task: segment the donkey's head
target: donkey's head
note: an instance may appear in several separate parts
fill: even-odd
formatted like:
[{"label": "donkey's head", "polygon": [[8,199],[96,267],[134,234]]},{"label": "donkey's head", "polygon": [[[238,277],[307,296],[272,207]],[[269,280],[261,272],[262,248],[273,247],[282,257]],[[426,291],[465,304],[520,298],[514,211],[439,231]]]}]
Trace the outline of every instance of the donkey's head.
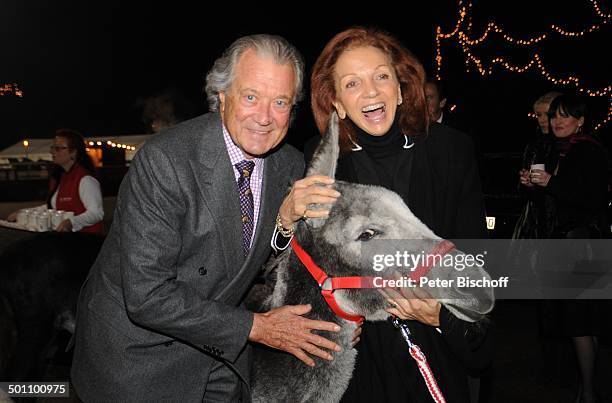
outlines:
[{"label": "donkey's head", "polygon": [[[376,277],[387,279],[399,277],[406,279],[415,272],[413,265],[392,264],[387,267],[374,269],[372,262],[362,256],[366,246],[380,245],[382,240],[399,241],[410,249],[402,251],[416,255],[427,254],[435,249],[443,240],[437,236],[410,211],[399,195],[382,187],[336,181],[334,187],[342,195],[331,208],[329,217],[325,219],[309,219],[297,228],[296,239],[312,257],[315,262],[331,277]],[[486,288],[465,288],[457,286],[457,282],[453,281],[449,287],[424,288],[459,318],[470,321],[478,320],[493,308],[493,290]],[[382,320],[390,315],[384,310],[390,306],[386,299],[375,289],[337,289],[334,294],[339,305],[346,312],[365,316],[367,320]],[[316,151],[307,175],[320,174],[334,177],[339,152],[337,116],[335,112],[330,120],[330,128]],[[466,274],[445,265],[438,258],[425,275],[429,279],[453,280]],[[470,277],[489,278],[487,273],[480,267],[472,267],[469,272]],[[452,257],[462,255],[461,251],[453,250],[446,254]],[[329,206],[311,205],[309,209],[329,208]],[[381,286],[382,279],[376,282]]]}]

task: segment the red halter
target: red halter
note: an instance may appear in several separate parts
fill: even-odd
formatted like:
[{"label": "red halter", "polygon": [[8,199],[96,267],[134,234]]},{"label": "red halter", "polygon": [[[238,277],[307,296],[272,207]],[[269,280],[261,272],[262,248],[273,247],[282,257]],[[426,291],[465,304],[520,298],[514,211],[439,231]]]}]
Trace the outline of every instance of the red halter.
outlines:
[{"label": "red halter", "polygon": [[[363,322],[364,317],[360,315],[356,315],[348,313],[342,310],[336,301],[333,292],[338,289],[350,289],[381,288],[374,285],[374,281],[375,277],[355,276],[349,277],[330,277],[315,263],[310,255],[302,248],[294,237],[291,241],[291,246],[296,255],[321,288],[321,292],[328,305],[337,316],[347,320],[359,323]],[[443,239],[432,251],[431,255],[445,255],[456,247],[453,243]],[[422,263],[411,273],[409,278],[416,281],[427,274],[431,268],[431,264]],[[426,262],[431,259],[425,259]]]}]

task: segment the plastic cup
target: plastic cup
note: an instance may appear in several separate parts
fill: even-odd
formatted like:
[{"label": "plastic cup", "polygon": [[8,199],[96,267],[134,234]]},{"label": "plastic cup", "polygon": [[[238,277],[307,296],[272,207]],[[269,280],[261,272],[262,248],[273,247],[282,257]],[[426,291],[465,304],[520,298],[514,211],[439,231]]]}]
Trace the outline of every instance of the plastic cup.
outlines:
[{"label": "plastic cup", "polygon": [[532,171],[536,170],[540,170],[544,171],[545,169],[545,164],[532,164],[530,167],[530,181],[533,183],[539,182],[539,179],[541,175],[539,173],[535,173]]},{"label": "plastic cup", "polygon": [[44,232],[49,231],[50,228],[49,215],[46,211],[39,214],[38,213],[37,220],[37,226],[36,230],[39,232]]},{"label": "plastic cup", "polygon": [[28,221],[26,227],[29,230],[33,231],[37,231],[38,225],[38,218],[39,214],[36,210],[32,210],[29,214],[28,217]]},{"label": "plastic cup", "polygon": [[17,216],[16,223],[22,227],[26,227],[28,223],[28,217],[30,213],[30,209],[21,209],[17,214]]}]

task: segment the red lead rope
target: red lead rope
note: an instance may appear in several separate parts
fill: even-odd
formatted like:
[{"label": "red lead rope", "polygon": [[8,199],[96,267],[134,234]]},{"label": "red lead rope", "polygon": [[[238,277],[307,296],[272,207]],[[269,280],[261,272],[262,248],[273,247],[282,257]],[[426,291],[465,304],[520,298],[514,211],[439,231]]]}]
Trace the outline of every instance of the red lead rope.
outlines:
[{"label": "red lead rope", "polygon": [[394,317],[392,322],[400,331],[409,347],[409,353],[416,362],[418,368],[425,382],[431,396],[436,403],[447,403],[438,385],[432,370],[428,363],[425,355],[420,348],[416,344],[412,342],[410,335],[410,331],[407,325],[399,320],[397,317]]},{"label": "red lead rope", "polygon": [[[351,277],[330,277],[315,263],[310,255],[302,248],[294,237],[291,241],[293,251],[321,288],[321,292],[328,305],[336,315],[344,319],[362,324],[364,316],[349,313],[341,309],[332,293],[337,289],[377,288],[374,284],[374,277],[357,276]],[[394,325],[399,328],[409,347],[410,354],[416,362],[419,370],[433,399],[437,403],[446,403],[445,399],[438,385],[425,356],[419,347],[413,343],[410,337],[410,332],[406,324],[402,323],[394,317]],[[445,255],[455,247],[451,241],[443,240],[432,250],[431,255]],[[417,281],[428,273],[432,266],[425,262],[417,267],[410,275],[410,279]]]},{"label": "red lead rope", "polygon": [[421,374],[425,381],[430,394],[436,403],[447,403],[439,387],[431,369],[428,364],[425,356],[417,345],[413,344],[409,349],[410,354],[417,363],[418,368]]}]

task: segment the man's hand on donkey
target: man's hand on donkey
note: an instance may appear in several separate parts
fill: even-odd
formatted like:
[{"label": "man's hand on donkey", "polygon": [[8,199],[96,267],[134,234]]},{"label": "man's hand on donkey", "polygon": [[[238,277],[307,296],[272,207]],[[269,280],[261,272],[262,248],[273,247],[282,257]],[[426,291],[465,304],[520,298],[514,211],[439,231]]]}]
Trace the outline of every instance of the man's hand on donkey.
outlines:
[{"label": "man's hand on donkey", "polygon": [[321,336],[311,333],[312,330],[317,330],[337,332],[341,329],[336,323],[308,319],[302,316],[311,310],[311,305],[287,305],[262,313],[255,313],[252,329],[249,336],[249,340],[263,344],[273,348],[285,351],[293,355],[311,367],[316,364],[309,354],[328,360],[333,360],[332,355],[323,349],[341,351],[340,346]]}]

